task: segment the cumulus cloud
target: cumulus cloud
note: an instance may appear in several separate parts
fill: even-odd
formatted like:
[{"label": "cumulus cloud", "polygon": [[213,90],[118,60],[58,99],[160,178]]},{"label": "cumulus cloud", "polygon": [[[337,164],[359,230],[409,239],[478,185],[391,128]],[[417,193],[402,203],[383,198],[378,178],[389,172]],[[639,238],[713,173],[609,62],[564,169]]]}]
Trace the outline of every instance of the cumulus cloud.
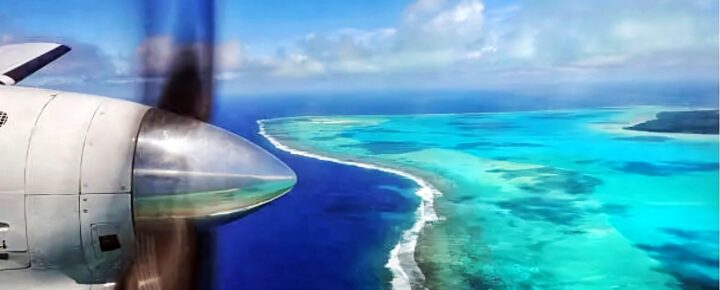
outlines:
[{"label": "cumulus cloud", "polygon": [[[214,69],[213,65],[217,63],[222,64],[222,69],[231,69],[238,66],[242,60],[242,49],[237,43],[233,42],[223,43],[216,47],[212,43],[206,42],[199,42],[181,43],[169,35],[158,35],[146,38],[136,49],[136,66],[135,73],[145,77],[153,77],[164,76],[170,73],[175,66],[181,64],[182,61],[194,61],[187,58],[191,55],[195,57],[197,62],[200,66],[200,70],[207,70]],[[213,58],[220,54],[219,62],[213,61]]]},{"label": "cumulus cloud", "polygon": [[249,60],[247,54],[246,50],[242,43],[238,40],[231,40],[224,42],[220,43],[215,49],[216,64],[219,71],[231,71],[242,67],[247,64]]},{"label": "cumulus cloud", "polygon": [[[213,48],[218,79],[261,83],[261,79],[269,83],[322,81],[341,85],[351,82],[373,82],[392,85],[396,83],[480,87],[502,83],[536,82],[562,80],[641,79],[697,78],[716,79],[718,58],[717,0],[645,0],[631,1],[611,0],[590,3],[570,0],[532,1],[498,7],[479,0],[416,0],[399,13],[397,24],[392,27],[369,29],[344,28],[328,31],[313,31],[276,44],[274,52],[258,53],[252,50],[253,43],[246,43],[241,39],[226,39],[211,46],[201,43],[190,44],[191,48],[203,51]],[[54,67],[48,67],[47,75],[72,73],[93,78],[99,76],[116,76],[114,82],[133,81],[131,75],[160,76],[167,74],[174,54],[179,48],[169,36],[155,36],[144,40],[127,62],[138,64],[128,71],[118,69],[98,47],[81,43],[71,43],[74,51]],[[0,43],[23,41],[27,38],[0,32]]]},{"label": "cumulus cloud", "polygon": [[[562,0],[551,2],[529,2],[505,7],[488,7],[480,0],[418,0],[406,8],[396,27],[369,30],[347,29],[310,33],[300,38],[292,45],[279,48],[282,53],[264,59],[263,70],[254,70],[270,76],[296,78],[309,77],[376,76],[380,78],[419,75],[454,75],[459,79],[474,80],[471,85],[484,82],[521,81],[517,78],[531,76],[533,82],[542,78],[617,78],[621,76],[650,79],[659,74],[654,70],[667,69],[679,76],[712,78],[716,76],[717,64],[718,30],[717,2],[710,0],[623,1],[611,0],[595,3]],[[254,58],[246,55],[245,60]]]},{"label": "cumulus cloud", "polygon": [[[605,58],[611,54],[616,61],[621,54],[627,60],[648,55],[672,52],[686,53],[688,56],[699,51],[717,49],[717,14],[705,12],[702,6],[688,1],[621,1],[612,0],[590,7],[585,3],[573,1],[558,1],[552,8],[538,4],[527,6],[506,15],[499,16],[497,22],[488,28],[497,35],[497,45],[502,57],[532,65],[561,65],[584,61],[588,64],[590,59]],[[595,62],[602,66],[604,62]]]},{"label": "cumulus cloud", "polygon": [[456,34],[467,34],[473,32],[477,33],[481,32],[484,16],[483,17],[484,6],[480,1],[474,0],[468,1],[466,0],[461,2],[447,11],[443,11],[432,18],[425,26],[427,30],[439,32],[453,32]]},{"label": "cumulus cloud", "polygon": [[413,21],[425,14],[427,14],[438,11],[440,9],[446,4],[447,0],[418,0],[413,3],[406,8],[404,17],[405,16],[406,20]]},{"label": "cumulus cloud", "polygon": [[281,48],[276,56],[265,61],[267,69],[272,70],[271,75],[293,77],[305,77],[323,75],[328,76],[339,75],[396,73],[447,66],[466,58],[471,51],[476,58],[480,54],[493,51],[480,42],[483,36],[481,32],[483,24],[483,4],[477,0],[467,0],[454,3],[443,1],[434,1],[422,0],[410,6],[406,12],[405,18],[401,26],[371,30],[345,29],[323,33],[310,33],[298,39],[293,46]]},{"label": "cumulus cloud", "polygon": [[138,70],[139,73],[145,75],[160,75],[164,74],[171,69],[173,56],[177,53],[177,49],[171,36],[165,35],[160,36],[155,36],[145,39],[138,47],[136,51]]},{"label": "cumulus cloud", "polygon": [[316,75],[324,72],[325,68],[322,63],[303,54],[290,54],[272,63],[272,69],[270,73],[277,76],[292,77],[300,77]]},{"label": "cumulus cloud", "polygon": [[207,58],[212,52],[214,57],[213,66],[217,78],[221,80],[230,80],[240,77],[248,76],[255,77],[268,77],[299,78],[318,75],[325,72],[325,66],[322,62],[306,53],[290,53],[280,50],[273,57],[252,56],[247,53],[244,45],[237,39],[214,43],[203,42],[187,43],[180,43],[168,35],[159,35],[145,39],[136,50],[136,67],[135,72],[143,78],[130,78],[129,81],[144,81],[143,79],[161,78],[169,74],[183,52],[192,50],[200,59],[200,64],[207,64]]}]

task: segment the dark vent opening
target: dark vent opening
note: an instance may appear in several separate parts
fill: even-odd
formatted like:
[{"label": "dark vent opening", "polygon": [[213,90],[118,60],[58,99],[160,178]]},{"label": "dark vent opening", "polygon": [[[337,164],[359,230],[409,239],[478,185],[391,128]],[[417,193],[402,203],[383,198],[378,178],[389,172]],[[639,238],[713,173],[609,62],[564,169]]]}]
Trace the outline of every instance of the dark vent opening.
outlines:
[{"label": "dark vent opening", "polygon": [[107,235],[103,236],[100,236],[99,239],[100,244],[100,248],[102,252],[111,251],[121,248],[121,246],[117,235]]},{"label": "dark vent opening", "polygon": [[6,112],[0,111],[0,127],[1,127],[7,123],[8,119],[8,114]]}]

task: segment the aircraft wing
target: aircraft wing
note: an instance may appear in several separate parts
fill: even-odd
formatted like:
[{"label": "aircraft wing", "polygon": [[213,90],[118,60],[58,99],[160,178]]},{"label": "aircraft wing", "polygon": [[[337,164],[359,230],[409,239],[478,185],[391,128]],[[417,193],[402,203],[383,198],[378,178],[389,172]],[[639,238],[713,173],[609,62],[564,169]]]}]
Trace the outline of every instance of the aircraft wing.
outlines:
[{"label": "aircraft wing", "polygon": [[0,46],[0,85],[13,85],[21,81],[28,76],[68,52],[70,48],[64,45],[55,43],[19,43]]}]

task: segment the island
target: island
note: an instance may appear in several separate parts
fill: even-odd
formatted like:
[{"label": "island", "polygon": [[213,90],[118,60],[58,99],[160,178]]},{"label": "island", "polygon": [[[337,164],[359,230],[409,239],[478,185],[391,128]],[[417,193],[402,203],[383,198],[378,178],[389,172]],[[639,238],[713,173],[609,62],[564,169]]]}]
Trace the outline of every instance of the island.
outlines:
[{"label": "island", "polygon": [[623,128],[630,130],[653,132],[672,133],[708,134],[713,134],[717,135],[719,133],[718,110],[697,110],[693,111],[677,111],[661,112],[656,115],[656,119],[651,120],[628,127]]}]

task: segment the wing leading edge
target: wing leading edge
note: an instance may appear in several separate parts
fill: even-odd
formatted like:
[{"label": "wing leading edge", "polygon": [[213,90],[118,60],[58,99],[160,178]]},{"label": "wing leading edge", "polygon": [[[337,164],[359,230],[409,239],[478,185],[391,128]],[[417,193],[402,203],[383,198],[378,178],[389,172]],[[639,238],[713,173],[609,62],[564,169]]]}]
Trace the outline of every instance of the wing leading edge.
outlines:
[{"label": "wing leading edge", "polygon": [[71,50],[69,47],[61,44],[53,43],[21,43],[19,44],[12,44],[0,46],[0,85],[13,85],[21,81],[30,75]]}]

